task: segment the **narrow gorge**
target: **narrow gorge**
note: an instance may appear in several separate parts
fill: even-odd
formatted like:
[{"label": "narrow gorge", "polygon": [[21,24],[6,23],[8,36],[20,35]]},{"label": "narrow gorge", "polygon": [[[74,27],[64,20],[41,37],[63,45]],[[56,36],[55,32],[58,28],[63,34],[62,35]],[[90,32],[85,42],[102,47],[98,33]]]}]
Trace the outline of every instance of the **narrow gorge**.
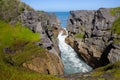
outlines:
[{"label": "narrow gorge", "polygon": [[[62,13],[52,13],[41,11],[37,11],[25,3],[20,0],[0,0],[0,80],[119,80],[120,78],[120,7],[116,8],[101,8],[97,10],[82,10],[70,11],[68,16],[68,12]],[[60,16],[56,14],[62,14]],[[62,20],[58,18],[64,19]]]},{"label": "narrow gorge", "polygon": [[62,31],[61,31],[58,36],[59,42],[59,46],[61,53],[61,58],[63,62],[64,66],[64,74],[68,74],[79,73],[83,73],[88,72],[92,70],[93,69],[89,66],[81,59],[80,58],[74,50],[75,49],[72,49],[69,45],[65,43],[65,38],[69,35],[64,35]]},{"label": "narrow gorge", "polygon": [[[89,10],[71,11],[70,14],[71,14],[68,21],[68,28],[67,26],[68,34],[68,39],[67,37],[66,42],[72,46],[79,55],[83,57],[86,62],[94,68],[102,66],[104,66],[109,63],[113,63],[120,60],[119,45],[120,40],[119,31],[120,28],[116,26],[119,26],[119,21],[116,25],[115,21],[116,23],[119,19],[119,12],[117,13],[117,7],[116,10],[114,9],[101,8],[98,10]],[[114,15],[112,14],[113,12],[111,11],[116,11],[116,13]]]}]

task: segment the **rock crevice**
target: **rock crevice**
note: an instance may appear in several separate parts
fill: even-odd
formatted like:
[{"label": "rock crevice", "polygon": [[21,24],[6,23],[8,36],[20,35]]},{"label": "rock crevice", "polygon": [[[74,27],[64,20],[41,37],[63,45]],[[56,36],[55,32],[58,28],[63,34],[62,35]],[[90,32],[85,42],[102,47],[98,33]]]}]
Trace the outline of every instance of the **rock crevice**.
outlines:
[{"label": "rock crevice", "polygon": [[[101,8],[98,10],[84,10],[74,11],[70,11],[70,14],[67,25],[68,24],[67,28],[68,32],[68,39],[67,37],[66,42],[72,46],[78,53],[81,57],[82,56],[85,61],[94,68],[101,66],[104,66],[110,62],[112,62],[110,63],[120,60],[120,55],[119,50],[118,52],[120,46],[114,47],[114,46],[119,44],[120,43],[116,44],[114,42],[115,37],[116,38],[118,38],[118,36],[113,36],[115,35],[112,31],[111,29],[113,24],[118,18],[118,17],[111,15],[111,9]],[[114,57],[111,56],[115,54],[119,55],[118,56],[114,58],[114,61],[113,60],[112,58]]]}]

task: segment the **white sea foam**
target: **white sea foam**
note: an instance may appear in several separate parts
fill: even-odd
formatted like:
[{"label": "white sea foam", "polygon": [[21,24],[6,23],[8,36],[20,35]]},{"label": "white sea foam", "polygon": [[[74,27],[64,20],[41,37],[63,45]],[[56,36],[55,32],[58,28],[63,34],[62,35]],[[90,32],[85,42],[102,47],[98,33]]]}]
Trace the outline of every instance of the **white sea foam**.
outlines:
[{"label": "white sea foam", "polygon": [[59,47],[61,52],[61,56],[64,66],[64,71],[66,74],[79,73],[84,72],[88,72],[92,70],[93,69],[89,66],[77,56],[77,54],[69,45],[65,43],[65,37],[66,39],[67,35],[62,35],[63,32],[61,31],[58,36],[59,42]]}]

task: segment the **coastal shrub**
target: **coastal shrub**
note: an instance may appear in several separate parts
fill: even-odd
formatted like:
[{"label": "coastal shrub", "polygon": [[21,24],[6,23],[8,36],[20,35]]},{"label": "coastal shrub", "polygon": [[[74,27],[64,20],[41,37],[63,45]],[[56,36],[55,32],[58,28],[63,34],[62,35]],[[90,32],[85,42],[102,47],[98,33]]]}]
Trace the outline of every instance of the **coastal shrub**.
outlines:
[{"label": "coastal shrub", "polygon": [[21,0],[0,0],[0,19],[6,21],[6,22],[10,22],[11,20],[15,20],[25,9],[29,10],[33,10],[33,9],[29,7],[29,6],[22,2],[19,1]]},{"label": "coastal shrub", "polygon": [[75,38],[83,38],[84,36],[84,34],[82,33],[77,33],[76,35],[75,33]]},{"label": "coastal shrub", "polygon": [[[116,20],[115,20],[112,26],[111,31],[114,35],[115,33],[118,38],[119,35],[120,37],[120,17]],[[117,38],[115,38],[114,41],[115,45],[116,44],[120,43],[120,40]]]},{"label": "coastal shrub", "polygon": [[116,7],[118,8],[112,8],[110,12],[111,15],[115,16],[116,14],[120,15],[120,7]]},{"label": "coastal shrub", "polygon": [[112,26],[112,32],[118,35],[120,35],[120,17],[116,20],[115,20]]}]

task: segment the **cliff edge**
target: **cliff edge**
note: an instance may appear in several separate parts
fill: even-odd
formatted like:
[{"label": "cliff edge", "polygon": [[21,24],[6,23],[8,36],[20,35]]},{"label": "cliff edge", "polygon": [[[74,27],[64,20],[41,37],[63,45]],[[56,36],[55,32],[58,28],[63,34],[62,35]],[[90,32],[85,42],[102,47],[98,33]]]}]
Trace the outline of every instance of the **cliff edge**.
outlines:
[{"label": "cliff edge", "polygon": [[109,63],[113,63],[119,60],[120,60],[120,35],[119,28],[120,30],[119,22],[120,24],[119,17],[119,8],[108,9],[104,8],[100,8],[99,10],[86,10],[74,11],[70,11],[70,15],[68,20],[68,24],[67,28],[68,32],[68,39],[67,37],[66,42],[72,46],[78,54],[79,55],[90,65],[94,68],[101,66],[103,66]]}]

